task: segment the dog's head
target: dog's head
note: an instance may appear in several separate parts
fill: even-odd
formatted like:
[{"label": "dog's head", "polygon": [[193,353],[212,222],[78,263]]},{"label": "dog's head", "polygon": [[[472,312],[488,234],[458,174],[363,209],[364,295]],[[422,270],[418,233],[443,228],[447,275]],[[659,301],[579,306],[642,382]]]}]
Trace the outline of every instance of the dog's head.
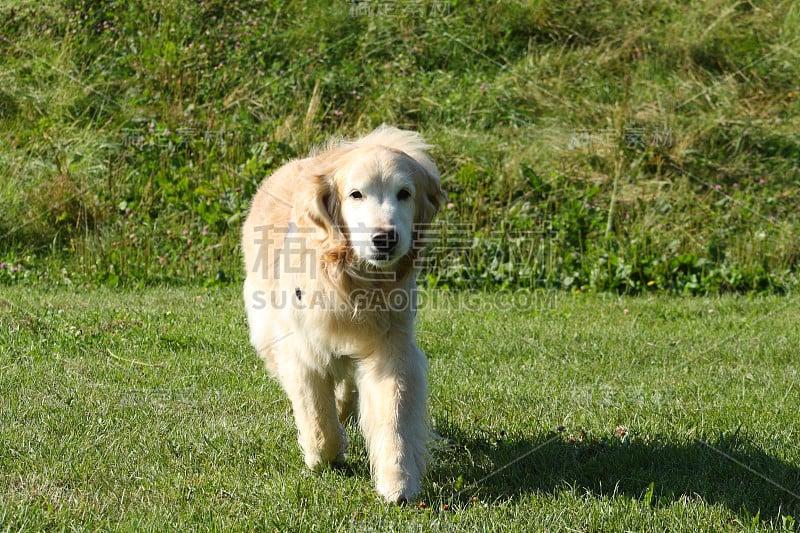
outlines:
[{"label": "dog's head", "polygon": [[302,195],[306,216],[327,235],[323,243],[323,259],[329,262],[350,263],[378,270],[398,270],[400,262],[410,266],[418,251],[416,239],[425,225],[430,223],[445,198],[437,169],[421,148],[427,148],[417,134],[385,127],[359,141],[339,147],[317,156],[312,165],[313,185]]}]

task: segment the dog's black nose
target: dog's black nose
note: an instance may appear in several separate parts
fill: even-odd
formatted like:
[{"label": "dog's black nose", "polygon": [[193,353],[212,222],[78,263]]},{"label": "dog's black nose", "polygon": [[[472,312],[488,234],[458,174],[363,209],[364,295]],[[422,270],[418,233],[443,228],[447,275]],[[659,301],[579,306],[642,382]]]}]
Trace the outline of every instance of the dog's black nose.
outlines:
[{"label": "dog's black nose", "polygon": [[388,254],[392,252],[398,243],[398,239],[397,232],[393,229],[386,231],[380,231],[372,234],[371,239],[373,245],[377,251],[383,254]]}]

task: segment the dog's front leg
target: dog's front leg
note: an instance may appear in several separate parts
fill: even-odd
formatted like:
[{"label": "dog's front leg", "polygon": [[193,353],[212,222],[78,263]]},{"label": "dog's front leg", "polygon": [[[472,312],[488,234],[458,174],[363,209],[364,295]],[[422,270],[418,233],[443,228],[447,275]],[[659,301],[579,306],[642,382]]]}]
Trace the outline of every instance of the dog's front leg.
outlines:
[{"label": "dog's front leg", "polygon": [[304,454],[304,460],[309,469],[316,470],[328,464],[344,464],[347,445],[345,432],[337,417],[333,378],[323,373],[320,368],[314,368],[305,363],[302,357],[283,357],[277,355],[278,377],[291,402],[298,431],[298,440]]},{"label": "dog's front leg", "polygon": [[412,499],[419,493],[426,462],[428,434],[426,402],[427,398],[427,362],[422,352],[412,343],[404,353],[396,353],[390,348],[385,352],[375,352],[358,363],[356,375],[359,393],[360,424],[368,446],[371,470],[377,490],[387,501],[400,504]]}]

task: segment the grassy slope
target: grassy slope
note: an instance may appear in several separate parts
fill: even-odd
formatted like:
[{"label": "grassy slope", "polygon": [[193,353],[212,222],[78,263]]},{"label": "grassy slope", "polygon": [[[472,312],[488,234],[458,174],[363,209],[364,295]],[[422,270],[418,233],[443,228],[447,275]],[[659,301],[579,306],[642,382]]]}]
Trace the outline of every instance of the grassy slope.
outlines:
[{"label": "grassy slope", "polygon": [[604,530],[730,531],[789,528],[800,511],[800,449],[798,445],[797,298],[618,298],[558,293],[506,296],[428,293],[419,316],[419,340],[431,359],[431,412],[437,431],[452,443],[437,452],[421,498],[426,508],[399,509],[382,504],[371,488],[362,439],[352,427],[351,470],[305,475],[289,407],[278,386],[268,379],[248,345],[237,290],[155,289],[139,292],[99,290],[68,292],[19,287],[6,290],[0,308],[0,529],[104,528],[343,531],[355,530]]},{"label": "grassy slope", "polygon": [[236,233],[256,183],[287,158],[302,153],[331,134],[358,134],[384,121],[423,130],[438,147],[436,153],[452,203],[441,219],[470,236],[468,250],[450,250],[438,258],[438,283],[455,286],[538,285],[624,291],[787,291],[798,284],[799,88],[800,10],[793,1],[677,3],[671,2],[335,2],[177,1],[166,3],[68,0],[0,3],[0,262],[0,283],[43,278],[52,283],[216,283],[240,276]]}]

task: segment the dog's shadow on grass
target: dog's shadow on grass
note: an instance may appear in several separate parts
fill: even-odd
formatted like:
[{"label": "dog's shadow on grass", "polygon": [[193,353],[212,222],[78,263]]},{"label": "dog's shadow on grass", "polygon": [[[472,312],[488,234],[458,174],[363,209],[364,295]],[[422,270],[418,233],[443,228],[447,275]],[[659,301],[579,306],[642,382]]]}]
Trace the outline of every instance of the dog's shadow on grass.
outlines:
[{"label": "dog's shadow on grass", "polygon": [[435,451],[429,476],[438,494],[427,494],[432,499],[469,502],[474,498],[488,502],[506,501],[534,493],[555,495],[563,491],[576,490],[580,493],[611,498],[621,495],[655,506],[667,506],[685,499],[723,505],[745,520],[769,520],[788,515],[797,517],[800,512],[800,468],[777,458],[778,449],[771,454],[750,444],[747,438],[737,433],[718,435],[712,438],[693,438],[677,444],[665,437],[650,438],[627,434],[622,428],[602,436],[553,431],[533,438],[516,438],[503,435],[468,435],[454,427],[438,427],[438,432],[447,441]]}]

